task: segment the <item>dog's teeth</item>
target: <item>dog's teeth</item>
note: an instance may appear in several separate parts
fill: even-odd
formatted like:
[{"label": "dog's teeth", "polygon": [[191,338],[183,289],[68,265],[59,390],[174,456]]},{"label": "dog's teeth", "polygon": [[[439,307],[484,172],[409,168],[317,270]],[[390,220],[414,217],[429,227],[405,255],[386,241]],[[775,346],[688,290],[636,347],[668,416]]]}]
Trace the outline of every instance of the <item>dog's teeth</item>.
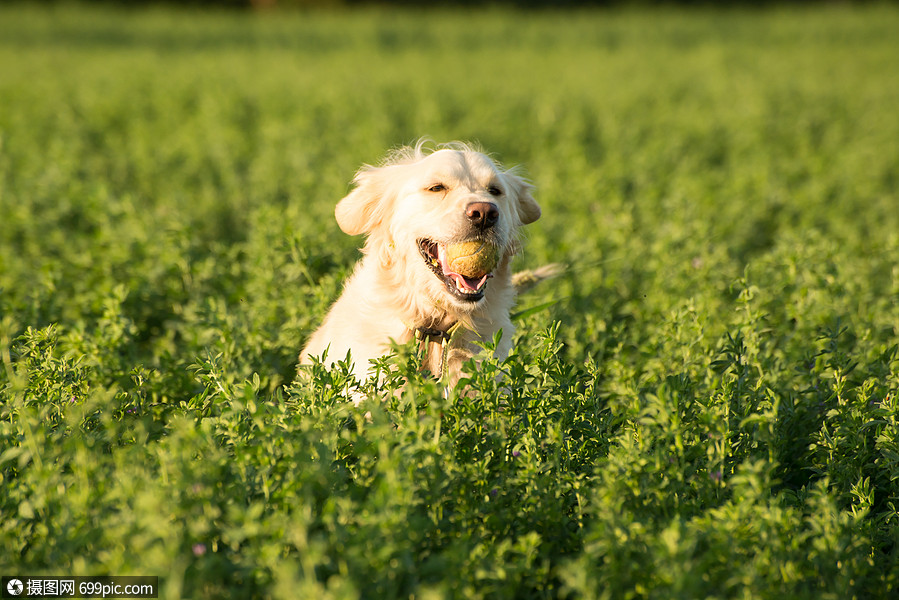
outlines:
[{"label": "dog's teeth", "polygon": [[471,289],[464,286],[461,282],[457,280],[456,285],[457,289],[464,294],[468,295],[472,295],[477,294],[479,290]]}]

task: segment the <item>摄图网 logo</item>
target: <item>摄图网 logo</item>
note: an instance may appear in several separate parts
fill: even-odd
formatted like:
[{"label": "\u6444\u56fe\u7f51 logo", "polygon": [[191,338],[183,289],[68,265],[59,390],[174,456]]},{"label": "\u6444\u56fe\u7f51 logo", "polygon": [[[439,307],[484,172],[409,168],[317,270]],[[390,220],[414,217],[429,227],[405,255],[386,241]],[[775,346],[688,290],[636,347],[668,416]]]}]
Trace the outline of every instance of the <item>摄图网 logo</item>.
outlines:
[{"label": "\u6444\u56fe\u7f51 logo", "polygon": [[18,596],[24,591],[24,586],[21,580],[15,579],[10,579],[7,584],[7,591],[10,595],[14,596]]}]

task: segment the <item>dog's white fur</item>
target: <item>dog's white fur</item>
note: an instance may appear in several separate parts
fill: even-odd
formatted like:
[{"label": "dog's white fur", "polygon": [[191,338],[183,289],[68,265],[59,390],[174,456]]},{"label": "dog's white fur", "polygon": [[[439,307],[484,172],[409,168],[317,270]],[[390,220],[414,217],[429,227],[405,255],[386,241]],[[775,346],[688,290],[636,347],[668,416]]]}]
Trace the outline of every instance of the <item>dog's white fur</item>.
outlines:
[{"label": "dog's white fur", "polygon": [[[458,380],[461,364],[479,350],[475,342],[490,341],[500,328],[504,334],[494,353],[502,359],[510,352],[513,329],[509,314],[516,294],[511,279],[510,262],[519,247],[518,228],[539,219],[540,208],[531,194],[532,186],[514,172],[504,169],[472,145],[460,143],[444,144],[431,152],[420,142],[414,147],[406,147],[392,153],[380,167],[364,166],[354,178],[355,189],[338,203],[335,213],[340,228],[349,235],[368,234],[361,259],[321,326],[311,337],[299,358],[302,365],[327,353],[326,365],[345,358],[349,350],[354,363],[353,372],[361,382],[367,377],[370,360],[386,353],[391,342],[408,343],[417,328],[447,330],[458,321],[463,327],[452,339],[445,367],[452,385]],[[418,248],[422,238],[445,244],[477,238],[488,238],[502,249],[500,261],[487,283],[482,300],[459,299],[427,265]],[[499,218],[489,231],[477,230],[466,215],[466,207],[473,202],[490,202],[498,208]],[[426,364],[434,374],[441,372],[441,357],[431,351]]]}]

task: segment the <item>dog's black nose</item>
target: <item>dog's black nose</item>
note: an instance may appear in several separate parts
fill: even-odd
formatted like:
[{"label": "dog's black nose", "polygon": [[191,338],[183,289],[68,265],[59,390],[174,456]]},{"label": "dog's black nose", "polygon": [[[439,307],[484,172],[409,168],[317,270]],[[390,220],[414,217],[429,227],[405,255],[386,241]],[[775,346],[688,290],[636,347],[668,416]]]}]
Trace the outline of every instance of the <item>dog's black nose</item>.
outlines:
[{"label": "dog's black nose", "polygon": [[486,229],[494,226],[497,222],[499,218],[499,211],[497,205],[490,202],[472,202],[466,206],[466,215],[473,225],[481,229]]}]

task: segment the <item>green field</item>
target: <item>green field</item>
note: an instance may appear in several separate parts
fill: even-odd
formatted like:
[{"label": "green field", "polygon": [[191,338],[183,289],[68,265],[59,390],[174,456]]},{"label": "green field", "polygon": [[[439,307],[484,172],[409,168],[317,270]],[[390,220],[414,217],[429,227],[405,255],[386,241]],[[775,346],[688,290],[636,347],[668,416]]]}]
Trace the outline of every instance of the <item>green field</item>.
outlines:
[{"label": "green field", "polygon": [[[150,575],[160,577],[162,598],[809,598],[893,598],[899,591],[899,24],[897,6],[558,12],[368,10],[266,14],[16,5],[0,7],[0,575]],[[353,408],[345,369],[317,370],[313,386],[296,380],[296,356],[352,269],[361,240],[340,233],[332,214],[358,167],[419,136],[478,141],[506,165],[520,165],[534,183],[544,216],[529,229],[519,268],[565,262],[565,274],[520,298],[516,352],[504,363],[488,360],[467,378],[475,397],[448,400],[418,372],[411,348],[398,348],[387,381],[360,383],[369,400]]]}]

